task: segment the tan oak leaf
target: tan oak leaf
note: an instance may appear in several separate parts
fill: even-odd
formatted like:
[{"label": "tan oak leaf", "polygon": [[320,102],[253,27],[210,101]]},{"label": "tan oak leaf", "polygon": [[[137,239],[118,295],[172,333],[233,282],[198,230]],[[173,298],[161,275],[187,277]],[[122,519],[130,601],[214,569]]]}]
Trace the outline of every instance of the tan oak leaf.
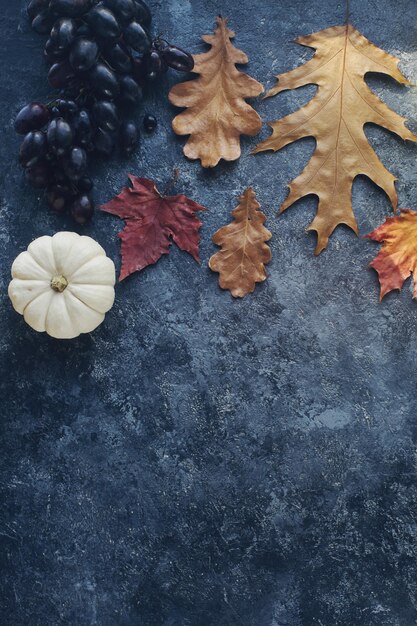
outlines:
[{"label": "tan oak leaf", "polygon": [[258,114],[244,99],[254,97],[263,92],[262,84],[236,68],[236,64],[248,64],[248,58],[246,54],[232,45],[231,40],[236,34],[227,28],[227,20],[219,16],[214,34],[202,36],[203,40],[212,46],[208,52],[194,56],[194,67],[193,72],[199,74],[198,78],[175,85],[169,93],[169,101],[176,106],[186,109],[173,119],[173,129],[177,135],[191,135],[184,146],[184,154],[191,159],[200,159],[203,167],[215,167],[221,159],[232,161],[238,159],[241,153],[240,138],[242,134],[253,136],[260,131],[262,123]]},{"label": "tan oak leaf", "polygon": [[302,197],[313,194],[319,198],[317,214],[308,229],[316,231],[318,236],[316,254],[320,253],[327,245],[329,237],[339,224],[346,224],[357,233],[358,229],[352,206],[352,185],[355,178],[362,173],[386,192],[395,210],[398,201],[395,186],[396,177],[386,169],[370,145],[364,132],[364,124],[371,122],[392,131],[405,140],[417,141],[417,137],[405,126],[405,119],[393,111],[372,92],[365,82],[365,75],[370,72],[386,74],[402,84],[410,84],[397,67],[400,60],[375,46],[351,25],[347,24],[329,28],[296,40],[302,45],[313,48],[317,51],[311,60],[291,71],[278,76],[278,84],[268,92],[267,96],[273,96],[283,91],[311,84],[319,86],[316,95],[304,106],[290,115],[270,124],[272,131],[271,136],[256,147],[254,153],[269,150],[277,151],[301,138],[310,136],[316,138],[316,148],[311,159],[301,174],[291,182],[289,195],[280,208],[281,213]]}]

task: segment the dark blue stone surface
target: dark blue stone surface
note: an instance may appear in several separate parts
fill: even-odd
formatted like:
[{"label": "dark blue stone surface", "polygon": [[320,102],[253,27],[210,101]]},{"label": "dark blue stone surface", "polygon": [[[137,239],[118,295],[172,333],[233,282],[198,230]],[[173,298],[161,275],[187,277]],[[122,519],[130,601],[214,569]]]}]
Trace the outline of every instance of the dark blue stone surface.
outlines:
[{"label": "dark blue stone surface", "polygon": [[[96,165],[97,201],[105,202],[124,186],[128,172],[154,178],[163,189],[177,167],[181,174],[175,188],[210,208],[203,216],[202,267],[176,248],[156,265],[118,285],[116,304],[96,333],[65,343],[33,332],[13,310],[6,294],[12,260],[36,237],[75,227],[48,213],[42,198],[26,185],[15,159],[19,144],[11,124],[18,109],[29,100],[49,97],[40,37],[29,30],[21,1],[0,0],[0,129],[0,239],[1,451],[1,623],[10,626],[414,626],[417,622],[416,536],[417,484],[417,311],[408,286],[379,303],[377,277],[367,266],[378,247],[340,227],[319,259],[313,256],[314,236],[303,232],[315,213],[316,199],[305,198],[278,220],[275,212],[286,195],[286,184],[300,172],[314,147],[313,140],[301,141],[276,154],[248,156],[257,139],[244,139],[241,161],[206,172],[182,156],[183,139],[174,137],[170,126],[174,111],[165,96],[178,77],[172,73],[148,99],[145,108],[160,119],[157,133],[143,138],[141,150],[130,161],[115,159]],[[251,57],[247,72],[268,86],[275,75],[308,60],[311,52],[291,42],[295,37],[344,21],[344,5],[330,0],[228,0],[168,0],[152,2],[156,31],[195,53],[205,49],[198,36],[211,31],[216,13],[228,15],[238,44]],[[269,280],[241,302],[218,289],[217,278],[207,267],[213,232],[226,222],[239,194],[248,183],[254,186],[273,233]],[[400,57],[404,74],[417,80],[417,5],[415,0],[352,0],[352,22],[375,44]],[[397,176],[400,206],[417,209],[417,147],[371,126],[366,133],[387,167]],[[352,199],[362,235],[379,225],[391,210],[387,198],[366,179],[356,180]],[[370,77],[369,84],[391,106],[410,119],[410,128],[417,129],[417,92],[380,77]],[[313,95],[314,88],[289,92],[255,105],[265,121],[283,116]],[[119,265],[117,234],[123,223],[100,213],[85,232],[96,238]]]}]

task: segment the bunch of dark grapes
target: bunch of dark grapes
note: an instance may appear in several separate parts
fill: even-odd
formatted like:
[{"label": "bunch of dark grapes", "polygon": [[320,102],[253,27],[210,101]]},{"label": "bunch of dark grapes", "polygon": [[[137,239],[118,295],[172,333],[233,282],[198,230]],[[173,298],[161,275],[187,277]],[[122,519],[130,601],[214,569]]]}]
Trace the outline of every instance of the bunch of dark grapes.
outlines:
[{"label": "bunch of dark grapes", "polygon": [[[170,67],[179,71],[192,71],[194,63],[191,55],[161,38],[152,40],[149,32],[151,14],[146,4],[141,0],[31,0],[27,8],[33,29],[40,34],[49,34],[44,51],[49,67],[48,79],[51,86],[58,91],[56,98],[46,105],[38,102],[29,103],[19,113],[15,122],[16,131],[25,136],[21,145],[19,159],[26,172],[27,179],[34,188],[45,189],[48,206],[57,213],[69,212],[78,223],[86,223],[93,216],[93,204],[90,193],[93,186],[91,179],[86,176],[88,157],[92,153],[110,156],[118,144],[125,155],[130,155],[138,145],[140,132],[131,112],[143,100],[143,91],[147,83],[154,81]],[[155,129],[157,122],[153,115],[146,115],[143,121],[144,129],[150,132]]]}]

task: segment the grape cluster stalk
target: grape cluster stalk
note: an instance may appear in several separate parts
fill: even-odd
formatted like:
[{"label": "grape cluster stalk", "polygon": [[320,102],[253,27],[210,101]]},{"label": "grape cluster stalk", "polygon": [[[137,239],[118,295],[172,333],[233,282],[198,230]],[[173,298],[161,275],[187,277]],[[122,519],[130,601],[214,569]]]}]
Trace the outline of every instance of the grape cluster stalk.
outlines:
[{"label": "grape cluster stalk", "polygon": [[[141,0],[31,0],[26,8],[32,27],[37,33],[48,36],[44,49],[44,55],[49,66],[48,79],[50,86],[56,90],[56,97],[48,103],[30,102],[18,114],[15,121],[15,130],[24,137],[20,147],[19,162],[25,169],[27,181],[35,188],[44,189],[48,206],[57,214],[70,213],[77,223],[84,224],[92,218],[94,207],[91,192],[94,182],[86,175],[89,156],[93,153],[109,157],[118,145],[125,155],[133,154],[140,141],[140,129],[132,117],[133,111],[142,102],[146,85],[155,81],[170,68],[183,72],[191,72],[194,66],[193,56],[160,37],[152,38],[150,32],[152,16],[147,5]],[[148,113],[143,120],[143,127],[148,133],[156,129],[157,119]]]}]

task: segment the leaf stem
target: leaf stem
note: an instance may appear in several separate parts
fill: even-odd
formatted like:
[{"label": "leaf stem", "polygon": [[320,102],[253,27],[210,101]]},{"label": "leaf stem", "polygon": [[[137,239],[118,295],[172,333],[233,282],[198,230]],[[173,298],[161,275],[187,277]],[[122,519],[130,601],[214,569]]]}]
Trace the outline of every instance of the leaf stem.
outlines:
[{"label": "leaf stem", "polygon": [[346,8],[345,19],[345,23],[348,24],[350,20],[350,0],[346,0]]}]

